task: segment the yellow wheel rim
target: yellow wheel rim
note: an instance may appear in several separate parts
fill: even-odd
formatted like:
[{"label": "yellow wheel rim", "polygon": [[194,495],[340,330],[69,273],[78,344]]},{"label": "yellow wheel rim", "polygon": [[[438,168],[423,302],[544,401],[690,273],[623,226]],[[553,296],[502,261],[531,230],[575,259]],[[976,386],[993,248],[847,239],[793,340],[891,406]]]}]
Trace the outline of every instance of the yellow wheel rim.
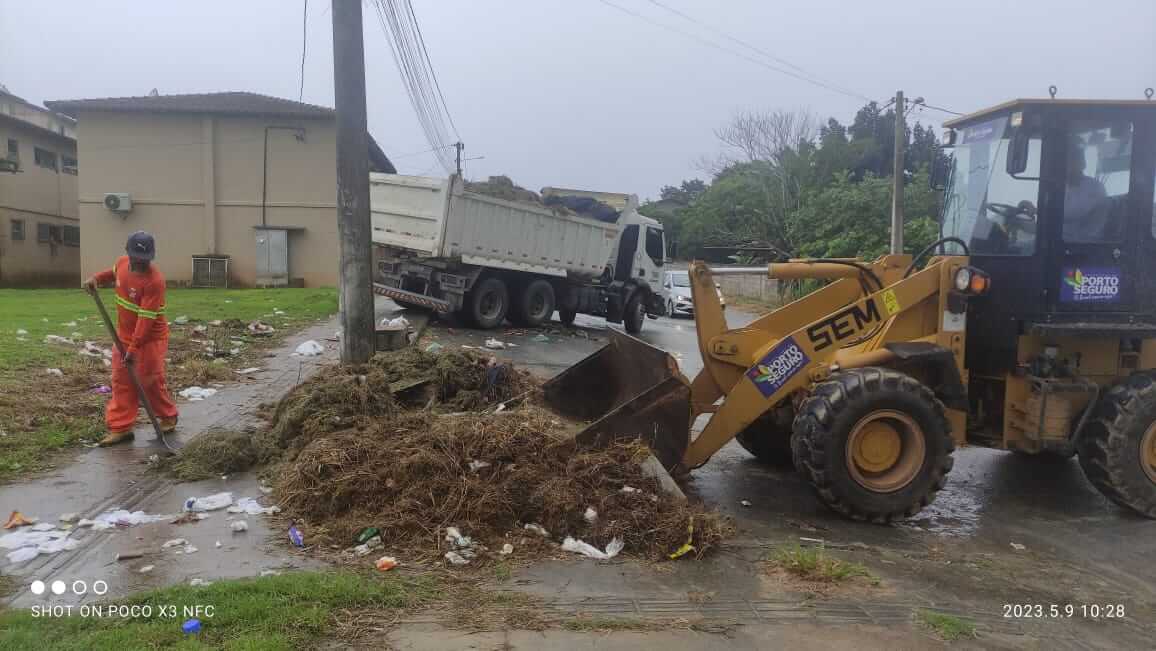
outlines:
[{"label": "yellow wheel rim", "polygon": [[1152,482],[1156,483],[1156,422],[1149,427],[1141,441],[1141,465],[1145,473]]},{"label": "yellow wheel rim", "polygon": [[915,479],[923,465],[926,449],[925,437],[919,425],[909,415],[893,410],[880,410],[867,415],[855,424],[846,442],[846,465],[853,479],[863,487],[876,492],[893,492],[901,489]]}]

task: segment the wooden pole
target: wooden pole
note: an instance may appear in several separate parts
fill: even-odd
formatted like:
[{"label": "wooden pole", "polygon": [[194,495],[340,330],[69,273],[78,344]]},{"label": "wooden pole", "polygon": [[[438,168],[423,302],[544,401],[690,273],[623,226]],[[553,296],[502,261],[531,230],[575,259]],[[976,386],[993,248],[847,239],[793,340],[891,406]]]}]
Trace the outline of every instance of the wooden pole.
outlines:
[{"label": "wooden pole", "polygon": [[904,223],[903,206],[905,177],[904,172],[904,151],[906,138],[904,116],[904,96],[902,90],[896,92],[895,103],[895,122],[893,172],[893,192],[890,249],[891,254],[903,254],[903,227]]}]

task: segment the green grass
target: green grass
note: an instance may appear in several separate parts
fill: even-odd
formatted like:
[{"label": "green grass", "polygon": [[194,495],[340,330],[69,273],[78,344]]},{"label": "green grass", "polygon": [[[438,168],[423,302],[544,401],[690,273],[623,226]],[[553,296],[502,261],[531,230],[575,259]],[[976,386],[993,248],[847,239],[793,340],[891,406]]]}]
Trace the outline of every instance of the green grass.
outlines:
[{"label": "green grass", "polygon": [[831,556],[824,547],[804,547],[797,544],[777,550],[771,558],[771,562],[791,574],[804,579],[821,582],[839,583],[862,577],[876,584],[878,580],[864,565],[854,562],[842,560]]},{"label": "green grass", "polygon": [[[105,397],[87,393],[90,385],[109,382],[109,373],[98,361],[78,355],[76,346],[45,343],[46,334],[112,346],[92,299],[81,290],[37,289],[2,289],[0,297],[0,482],[44,467],[55,451],[98,438],[104,430],[102,414]],[[333,288],[314,289],[226,290],[169,289],[166,295],[168,320],[187,315],[190,326],[173,326],[170,342],[170,357],[179,357],[182,348],[195,349],[187,340],[193,325],[218,319],[263,320],[277,329],[276,337],[252,339],[246,349],[251,355],[299,328],[337,312],[337,294]],[[260,365],[242,357],[223,365],[210,366],[208,360],[188,358],[187,363],[169,365],[170,388],[174,391],[184,387],[176,384],[218,381],[231,377],[235,365]],[[114,291],[102,290],[102,299],[115,320]],[[46,368],[59,368],[65,373],[63,379],[46,375]]]},{"label": "green grass", "polygon": [[924,609],[917,611],[919,623],[932,632],[941,639],[947,641],[953,641],[977,638],[975,624],[967,620],[947,614]]},{"label": "green grass", "polygon": [[578,632],[629,631],[642,632],[656,630],[661,630],[667,626],[664,622],[649,621],[645,619],[601,616],[579,616],[562,622],[562,629]]},{"label": "green grass", "polygon": [[[11,649],[65,650],[182,649],[287,649],[308,648],[323,637],[333,636],[336,615],[345,610],[396,611],[422,605],[438,595],[433,581],[392,576],[368,577],[342,572],[300,572],[274,576],[217,582],[205,587],[180,586],[141,593],[120,603],[154,607],[153,618],[124,619],[64,618],[34,617],[29,610],[0,612],[0,648]],[[213,617],[200,617],[203,629],[198,639],[182,634],[183,606],[214,606]],[[163,617],[155,614],[161,605],[177,605],[177,617]]]}]

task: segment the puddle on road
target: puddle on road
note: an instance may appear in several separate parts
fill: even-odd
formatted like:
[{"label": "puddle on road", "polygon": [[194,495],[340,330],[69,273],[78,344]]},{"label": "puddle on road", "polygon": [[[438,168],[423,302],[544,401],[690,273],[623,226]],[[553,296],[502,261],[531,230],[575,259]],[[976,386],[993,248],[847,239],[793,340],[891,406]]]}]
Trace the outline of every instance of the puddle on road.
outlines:
[{"label": "puddle on road", "polygon": [[978,531],[984,505],[982,501],[967,491],[967,486],[954,486],[949,483],[937,496],[935,500],[912,518],[896,523],[896,527],[955,538],[968,538],[974,536]]}]

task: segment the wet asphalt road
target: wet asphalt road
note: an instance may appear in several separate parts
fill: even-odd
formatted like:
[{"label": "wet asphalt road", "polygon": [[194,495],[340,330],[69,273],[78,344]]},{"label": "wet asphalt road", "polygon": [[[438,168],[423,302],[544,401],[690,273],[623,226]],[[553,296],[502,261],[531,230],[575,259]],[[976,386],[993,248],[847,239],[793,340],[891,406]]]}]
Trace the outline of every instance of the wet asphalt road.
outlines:
[{"label": "wet asphalt road", "polygon": [[[1156,600],[1156,524],[1107,502],[1084,478],[1077,461],[1024,457],[994,450],[970,447],[957,450],[948,484],[931,506],[909,521],[889,526],[850,522],[830,512],[814,497],[808,484],[792,470],[772,468],[757,462],[733,440],[694,474],[688,491],[736,517],[742,538],[755,543],[813,537],[837,543],[862,543],[896,553],[900,566],[873,566],[881,575],[891,575],[910,597],[932,603],[955,601],[997,615],[1004,603],[1016,601],[1123,603],[1148,613]],[[576,323],[582,336],[570,336],[555,323],[547,342],[533,340],[538,331],[501,330],[485,333],[433,325],[429,334],[444,345],[479,345],[491,336],[518,346],[498,353],[548,378],[600,347],[605,342],[605,321],[580,315]],[[689,379],[702,368],[693,320],[664,318],[647,320],[640,338],[675,355]],[[733,309],[726,314],[731,328],[747,325],[756,316]],[[979,569],[958,577],[951,573],[953,557]],[[931,567],[922,562],[905,567],[903,558],[928,558],[937,558]],[[727,587],[742,585],[742,577],[723,571]],[[1012,542],[1025,546],[1021,552],[1013,548]],[[740,506],[740,500],[750,500],[751,507]]]}]

